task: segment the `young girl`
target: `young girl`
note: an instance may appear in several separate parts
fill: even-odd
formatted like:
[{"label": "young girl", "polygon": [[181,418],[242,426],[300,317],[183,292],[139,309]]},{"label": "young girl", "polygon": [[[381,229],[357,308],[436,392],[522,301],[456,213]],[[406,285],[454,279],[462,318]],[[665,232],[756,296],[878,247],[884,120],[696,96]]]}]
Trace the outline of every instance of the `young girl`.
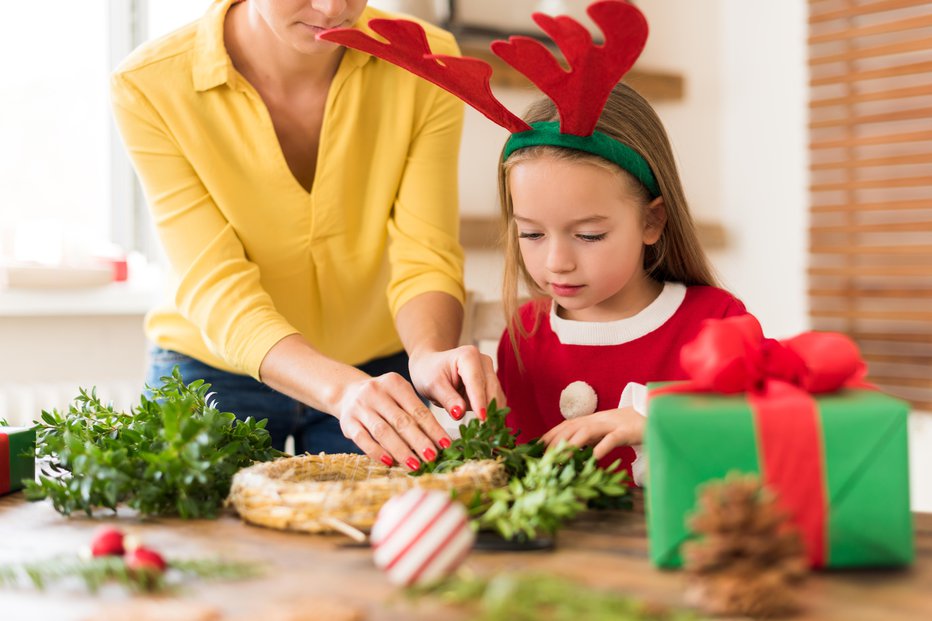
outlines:
[{"label": "young girl", "polygon": [[[330,31],[319,36],[385,59],[451,91],[490,119],[512,132],[501,158],[499,182],[507,234],[505,304],[511,322],[499,348],[499,376],[511,413],[509,421],[523,442],[540,436],[549,445],[565,440],[576,445],[592,445],[600,458],[615,448],[641,443],[646,381],[683,379],[678,350],[695,336],[703,320],[746,313],[742,303],[716,286],[690,219],[665,130],[650,106],[635,92],[619,82],[643,50],[649,28],[638,8],[622,0],[598,0],[586,11],[605,37],[597,44],[583,25],[570,18],[535,14],[534,21],[555,41],[567,68],[540,41],[520,36],[492,43],[493,52],[528,78],[547,95],[521,120],[495,99],[487,81],[493,70],[481,60],[432,54],[421,27],[411,22],[377,20],[369,23],[380,39],[358,31]],[[537,298],[518,310],[516,301],[519,276]],[[630,469],[635,453],[629,447],[620,455],[623,466]]]},{"label": "young girl", "polygon": [[[678,350],[695,336],[703,320],[746,313],[743,304],[727,292],[714,286],[715,282],[689,214],[667,136],[660,121],[647,102],[630,87],[619,83],[612,91],[595,129],[624,147],[629,156],[619,159],[626,167],[590,152],[551,144],[524,146],[512,136],[503,153],[499,177],[503,216],[507,227],[504,302],[511,323],[498,348],[498,372],[511,412],[508,420],[523,442],[539,437],[550,446],[562,441],[581,446],[593,446],[595,455],[608,464],[620,457],[623,467],[630,468],[643,435],[645,382],[683,379]],[[524,119],[536,129],[560,117],[551,99],[543,99],[534,105]],[[523,280],[534,299],[516,310],[518,281]]]}]

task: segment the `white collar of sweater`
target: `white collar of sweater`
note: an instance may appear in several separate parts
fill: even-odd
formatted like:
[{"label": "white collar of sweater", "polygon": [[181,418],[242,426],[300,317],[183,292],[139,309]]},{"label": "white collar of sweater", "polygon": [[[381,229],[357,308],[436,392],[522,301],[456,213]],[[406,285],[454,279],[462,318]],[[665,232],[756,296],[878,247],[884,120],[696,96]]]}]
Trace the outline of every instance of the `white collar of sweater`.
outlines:
[{"label": "white collar of sweater", "polygon": [[550,320],[552,329],[560,342],[567,345],[614,345],[626,343],[640,338],[656,330],[668,321],[678,309],[684,300],[687,288],[683,284],[666,282],[659,296],[639,313],[631,317],[619,320],[606,322],[592,322],[572,320],[559,317],[556,311],[557,303],[551,303]]}]

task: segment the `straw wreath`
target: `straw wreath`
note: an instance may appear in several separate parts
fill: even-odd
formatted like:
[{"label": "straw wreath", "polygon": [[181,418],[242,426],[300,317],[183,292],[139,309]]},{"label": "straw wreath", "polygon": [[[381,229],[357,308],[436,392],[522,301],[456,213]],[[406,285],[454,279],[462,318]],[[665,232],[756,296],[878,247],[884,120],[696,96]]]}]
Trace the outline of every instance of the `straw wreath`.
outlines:
[{"label": "straw wreath", "polygon": [[501,463],[490,460],[468,462],[450,472],[412,477],[403,469],[386,467],[362,454],[323,454],[317,455],[303,455],[257,464],[239,471],[234,475],[228,501],[245,521],[270,528],[318,533],[344,531],[345,525],[364,530],[371,528],[382,505],[393,496],[413,487],[451,491],[468,503],[476,492],[484,492],[507,484],[507,476]]}]

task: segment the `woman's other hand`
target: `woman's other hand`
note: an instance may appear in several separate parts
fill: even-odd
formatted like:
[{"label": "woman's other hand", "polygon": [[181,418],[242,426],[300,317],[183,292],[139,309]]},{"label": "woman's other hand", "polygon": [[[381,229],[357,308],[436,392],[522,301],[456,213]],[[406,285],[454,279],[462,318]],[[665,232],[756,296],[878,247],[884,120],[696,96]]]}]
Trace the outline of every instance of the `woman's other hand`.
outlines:
[{"label": "woman's other hand", "polygon": [[503,403],[502,392],[490,357],[483,355],[474,345],[458,346],[463,316],[463,307],[457,299],[445,293],[429,292],[415,297],[403,306],[396,317],[396,326],[409,357],[409,370],[413,385],[419,393],[447,411],[456,420],[461,419],[466,411],[471,409],[484,419],[486,405],[495,397],[499,404]]},{"label": "woman's other hand", "polygon": [[606,410],[567,420],[554,427],[541,437],[541,441],[549,447],[557,446],[562,440],[577,447],[593,446],[593,454],[597,459],[601,459],[616,447],[642,444],[646,418],[630,407],[616,409]]},{"label": "woman's other hand", "polygon": [[500,406],[504,404],[503,394],[490,357],[481,353],[476,346],[461,346],[450,350],[426,353],[410,357],[409,368],[414,386],[419,393],[447,411],[453,419],[460,420],[468,409],[475,411],[483,421],[486,415],[486,406],[494,398]]}]

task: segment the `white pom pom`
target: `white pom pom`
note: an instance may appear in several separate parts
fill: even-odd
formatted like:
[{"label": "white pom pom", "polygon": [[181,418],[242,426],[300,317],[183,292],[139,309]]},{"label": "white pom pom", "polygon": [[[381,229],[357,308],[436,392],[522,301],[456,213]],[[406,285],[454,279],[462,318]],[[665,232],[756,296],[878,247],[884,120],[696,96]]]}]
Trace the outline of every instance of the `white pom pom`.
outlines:
[{"label": "white pom pom", "polygon": [[574,381],[564,388],[561,393],[559,405],[561,414],[567,419],[574,418],[591,414],[595,412],[597,407],[598,399],[596,392],[589,384],[583,381]]},{"label": "white pom pom", "polygon": [[390,499],[380,510],[370,536],[376,566],[385,571],[391,583],[402,586],[420,585],[438,581],[450,575],[465,560],[475,540],[475,534],[468,522],[468,516],[464,506],[451,498],[449,493],[414,488]]}]

